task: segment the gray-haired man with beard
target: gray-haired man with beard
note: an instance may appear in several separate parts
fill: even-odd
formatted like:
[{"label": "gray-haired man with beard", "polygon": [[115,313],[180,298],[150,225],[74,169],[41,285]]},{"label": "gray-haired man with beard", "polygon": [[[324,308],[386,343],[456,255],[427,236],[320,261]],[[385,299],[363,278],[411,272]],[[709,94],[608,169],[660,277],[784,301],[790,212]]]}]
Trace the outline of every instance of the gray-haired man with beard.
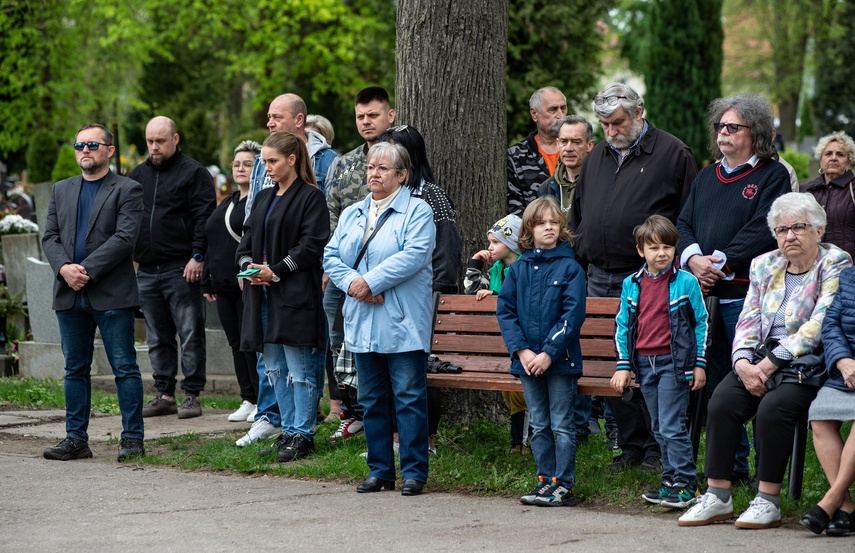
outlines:
[{"label": "gray-haired man with beard", "polygon": [[[655,213],[675,222],[687,198],[697,171],[696,164],[689,148],[677,138],[656,128],[643,118],[644,102],[637,92],[628,85],[613,82],[594,97],[593,109],[603,128],[606,139],[595,146],[583,164],[571,211],[571,226],[578,236],[574,248],[580,262],[587,267],[589,297],[620,297],[624,277],[639,270],[641,264],[636,248],[633,229]],[[640,464],[642,468],[652,471],[661,471],[660,451],[650,429],[649,415],[643,401],[629,402],[616,398],[607,398],[618,425],[618,445],[623,452],[606,469],[617,470]]]}]

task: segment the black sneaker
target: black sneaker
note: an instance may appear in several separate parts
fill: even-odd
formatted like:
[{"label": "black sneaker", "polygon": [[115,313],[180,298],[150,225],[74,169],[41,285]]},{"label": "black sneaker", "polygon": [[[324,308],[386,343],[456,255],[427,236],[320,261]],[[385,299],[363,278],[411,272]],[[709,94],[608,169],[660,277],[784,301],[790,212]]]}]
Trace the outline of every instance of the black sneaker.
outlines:
[{"label": "black sneaker", "polygon": [[534,500],[534,505],[552,507],[558,506],[571,507],[576,505],[576,500],[573,494],[572,490],[563,485],[558,483],[554,476],[549,486],[543,489],[539,495]]},{"label": "black sneaker", "polygon": [[646,501],[652,504],[660,504],[664,498],[667,498],[671,493],[671,482],[663,479],[660,488],[656,490],[647,491],[642,494],[642,498]]},{"label": "black sneaker", "polygon": [[145,418],[158,416],[173,415],[177,413],[178,411],[177,403],[173,400],[167,400],[163,399],[162,394],[158,393],[156,396],[143,406],[142,416]]},{"label": "black sneaker", "polygon": [[121,438],[120,445],[117,457],[117,461],[121,462],[145,455],[144,443],[142,439],[132,438]]},{"label": "black sneaker", "polygon": [[277,455],[277,460],[281,462],[288,462],[306,456],[314,450],[315,445],[313,440],[297,433],[284,448]]},{"label": "black sneaker", "polygon": [[535,505],[535,500],[543,491],[551,486],[551,482],[545,479],[541,476],[538,476],[538,483],[532,491],[525,495],[520,498],[520,502],[525,505]]},{"label": "black sneaker", "polygon": [[612,462],[604,468],[609,472],[615,472],[625,470],[625,469],[639,465],[640,461],[636,458],[626,453],[622,453],[614,458]]},{"label": "black sneaker", "polygon": [[662,472],[663,467],[660,458],[656,457],[648,456],[650,457],[645,457],[643,461],[639,464],[639,468],[643,471],[648,472]]},{"label": "black sneaker", "polygon": [[179,419],[184,419],[198,417],[202,415],[202,410],[198,395],[186,394],[180,407],[177,411],[177,415]]},{"label": "black sneaker", "polygon": [[87,441],[71,438],[65,438],[58,445],[45,449],[43,454],[46,459],[66,461],[67,460],[72,460],[92,458],[93,456],[92,452],[88,445]]},{"label": "black sneaker", "polygon": [[264,457],[274,453],[278,454],[282,450],[288,445],[293,438],[293,436],[282,433],[277,438],[271,446],[260,450],[259,452],[259,456]]},{"label": "black sneaker", "polygon": [[698,495],[696,490],[691,488],[684,482],[675,482],[672,487],[670,494],[661,500],[661,505],[665,507],[682,509],[690,506],[696,503],[698,499]]}]

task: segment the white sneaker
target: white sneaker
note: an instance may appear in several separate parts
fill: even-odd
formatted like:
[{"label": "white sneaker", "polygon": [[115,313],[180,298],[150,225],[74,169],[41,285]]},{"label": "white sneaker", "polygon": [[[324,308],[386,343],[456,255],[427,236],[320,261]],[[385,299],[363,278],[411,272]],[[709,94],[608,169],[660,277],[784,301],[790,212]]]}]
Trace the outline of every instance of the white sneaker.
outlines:
[{"label": "white sneaker", "polygon": [[771,502],[758,496],[751,500],[748,509],[741,514],[735,523],[735,527],[746,529],[760,529],[773,528],[781,526],[781,514],[780,509]]},{"label": "white sneaker", "polygon": [[266,416],[262,416],[261,418],[253,423],[246,435],[235,442],[238,447],[244,447],[259,440],[270,438],[274,436],[281,431],[271,424]]},{"label": "white sneaker", "polygon": [[722,501],[715,495],[711,493],[704,493],[689,510],[678,519],[678,526],[701,526],[716,522],[727,520],[733,517],[733,512],[732,497],[726,503]]},{"label": "white sneaker", "polygon": [[358,420],[355,418],[350,418],[341,420],[339,427],[335,433],[329,436],[328,441],[333,442],[349,439],[364,431],[363,421]]},{"label": "white sneaker", "polygon": [[257,407],[249,401],[244,400],[238,409],[233,413],[228,416],[228,421],[235,422],[245,422],[250,413]]},{"label": "white sneaker", "polygon": [[258,405],[253,405],[253,410],[249,414],[246,419],[246,422],[254,423],[255,419],[258,411],[257,406]]}]

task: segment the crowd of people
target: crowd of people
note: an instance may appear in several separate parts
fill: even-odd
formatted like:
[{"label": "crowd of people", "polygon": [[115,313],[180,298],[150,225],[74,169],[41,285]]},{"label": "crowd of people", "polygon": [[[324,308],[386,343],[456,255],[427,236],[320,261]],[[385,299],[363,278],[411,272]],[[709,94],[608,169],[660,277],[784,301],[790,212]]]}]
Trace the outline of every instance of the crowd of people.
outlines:
[{"label": "crowd of people", "polygon": [[[525,505],[574,506],[577,443],[599,429],[601,417],[616,457],[604,469],[615,472],[635,467],[661,474],[660,488],[643,494],[644,501],[684,511],[678,525],[698,526],[733,518],[731,486],[756,482],[757,494],[734,524],[742,529],[780,526],[780,491],[796,426],[807,416],[830,490],[801,522],[817,534],[848,535],[855,522],[855,507],[849,489],[855,477],[855,441],[841,438],[842,423],[855,419],[855,244],[854,141],[842,132],[823,137],[816,149],[821,176],[800,186],[774,147],[774,116],[768,101],[754,94],[713,100],[708,113],[711,164],[699,170],[688,146],[644,118],[644,100],[631,86],[613,82],[596,95],[591,106],[606,138],[596,145],[590,121],[567,113],[566,97],[555,87],[541,88],[529,100],[535,131],[508,150],[507,215],[487,229],[487,247],[470,258],[462,290],[478,299],[498,294],[496,317],[523,393],[505,393],[511,421],[511,453],[532,453],[537,469],[535,487],[520,499]],[[228,420],[253,423],[236,446],[268,441],[259,454],[286,462],[312,455],[318,421],[339,422],[331,443],[365,433],[369,476],[356,488],[361,494],[395,489],[398,455],[405,496],[422,494],[442,410],[439,392],[426,386],[432,319],[431,292],[457,293],[462,244],[453,203],[433,175],[422,135],[410,125],[399,125],[386,90],[368,86],[354,98],[357,129],[365,143],[339,157],[332,148],[333,125],[294,94],[281,94],[269,104],[266,141],[243,141],[235,148],[232,170],[238,189],[217,206],[206,170],[181,152],[175,122],[159,115],[145,127],[149,158],[126,178],[109,170],[114,137],[97,123],[83,126],[73,143],[82,175],[54,184],[42,245],[56,277],[54,299],[66,362],[67,438],[43,455],[62,460],[92,457],[87,441],[91,360],[95,328],[99,328],[117,383],[123,425],[118,460],[144,455],[143,417],[199,417],[206,365],[203,299],[215,303],[228,340],[242,402]],[[576,394],[583,363],[579,341],[587,297],[621,298],[615,321],[616,370],[610,384],[618,393],[636,384],[642,393],[600,400]],[[686,422],[690,393],[702,391],[709,397],[705,467],[707,490],[702,494]],[[157,395],[143,406],[141,379],[133,345],[133,315],[139,305],[144,316]],[[180,340],[183,400],[176,399]],[[319,412],[326,378],[331,413]],[[748,469],[753,440],[755,475]]]}]

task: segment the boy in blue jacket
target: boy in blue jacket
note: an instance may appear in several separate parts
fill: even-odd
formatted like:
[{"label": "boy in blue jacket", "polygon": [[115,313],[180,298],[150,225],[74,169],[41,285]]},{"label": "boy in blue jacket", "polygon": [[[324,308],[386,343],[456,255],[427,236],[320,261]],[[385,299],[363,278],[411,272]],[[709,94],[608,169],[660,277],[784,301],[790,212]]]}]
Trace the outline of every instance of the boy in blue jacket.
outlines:
[{"label": "boy in blue jacket", "polygon": [[620,306],[616,319],[615,341],[617,357],[616,371],[610,385],[620,393],[629,385],[633,372],[650,411],[652,431],[661,449],[663,470],[660,489],[643,493],[643,498],[649,502],[671,508],[685,508],[696,502],[697,476],[693,449],[686,424],[686,416],[690,392],[702,388],[706,382],[706,351],[709,333],[707,313],[698,281],[692,274],[677,268],[673,263],[679,233],[671,221],[661,215],[652,215],[634,231],[638,254],[646,260],[641,270],[623,280]]}]

